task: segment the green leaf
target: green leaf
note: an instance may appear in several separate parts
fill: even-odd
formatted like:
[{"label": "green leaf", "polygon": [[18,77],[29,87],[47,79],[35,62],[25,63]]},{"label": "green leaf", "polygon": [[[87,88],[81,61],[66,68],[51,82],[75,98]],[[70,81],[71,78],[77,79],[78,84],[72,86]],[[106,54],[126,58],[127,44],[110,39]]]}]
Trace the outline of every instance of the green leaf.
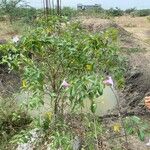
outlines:
[{"label": "green leaf", "polygon": [[133,134],[134,132],[134,131],[133,127],[129,127],[126,129],[128,134]]},{"label": "green leaf", "polygon": [[140,123],[141,119],[138,117],[137,116],[133,116],[132,119],[136,124]]},{"label": "green leaf", "polygon": [[91,107],[91,112],[94,113],[96,112],[97,106],[94,102],[92,102]]},{"label": "green leaf", "polygon": [[98,92],[100,96],[103,95],[103,90],[100,86],[100,88],[98,88]]},{"label": "green leaf", "polygon": [[145,137],[145,133],[141,130],[139,130],[138,132],[138,136],[142,142],[143,140],[144,142]]}]

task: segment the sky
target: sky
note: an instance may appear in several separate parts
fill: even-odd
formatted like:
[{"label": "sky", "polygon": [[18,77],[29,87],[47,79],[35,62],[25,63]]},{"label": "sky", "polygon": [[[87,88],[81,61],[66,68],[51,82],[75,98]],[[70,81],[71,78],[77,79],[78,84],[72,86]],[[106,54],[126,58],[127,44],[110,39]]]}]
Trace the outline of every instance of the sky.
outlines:
[{"label": "sky", "polygon": [[[103,8],[105,8],[118,7],[122,9],[124,9],[136,7],[138,9],[144,9],[149,8],[150,10],[150,0],[60,0],[62,1],[62,5],[64,6],[68,6],[76,8],[77,4],[101,4]],[[31,5],[35,7],[39,7],[38,8],[42,6],[42,0],[25,0],[28,1],[30,4]]]}]

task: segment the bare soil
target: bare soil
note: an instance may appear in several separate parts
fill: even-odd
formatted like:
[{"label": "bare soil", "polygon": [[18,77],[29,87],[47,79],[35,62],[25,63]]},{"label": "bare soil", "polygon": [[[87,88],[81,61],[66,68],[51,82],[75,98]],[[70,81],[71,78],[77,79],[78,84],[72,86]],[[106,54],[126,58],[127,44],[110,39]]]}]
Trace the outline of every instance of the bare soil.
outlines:
[{"label": "bare soil", "polygon": [[1,65],[0,66],[0,97],[3,97],[12,95],[12,94],[20,89],[19,86],[20,88],[20,79],[19,75],[14,72],[9,72],[7,68],[5,66]]},{"label": "bare soil", "polygon": [[121,17],[117,17],[114,19],[117,24],[122,27],[129,32],[133,34],[133,37],[134,35],[137,39],[138,38],[143,41],[148,41],[146,40],[150,39],[150,22],[147,17],[135,17],[127,16],[123,16]]}]

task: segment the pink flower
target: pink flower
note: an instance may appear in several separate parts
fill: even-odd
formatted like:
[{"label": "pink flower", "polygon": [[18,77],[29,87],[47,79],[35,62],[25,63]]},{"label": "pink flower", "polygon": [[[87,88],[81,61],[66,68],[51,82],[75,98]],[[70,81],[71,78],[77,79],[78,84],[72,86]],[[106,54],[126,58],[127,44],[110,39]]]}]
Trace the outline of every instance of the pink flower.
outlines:
[{"label": "pink flower", "polygon": [[112,88],[114,84],[112,79],[111,76],[108,76],[106,80],[103,81],[104,84],[108,86],[112,86]]},{"label": "pink flower", "polygon": [[69,84],[64,80],[63,79],[63,83],[60,85],[63,86],[65,88],[69,87],[71,85]]}]

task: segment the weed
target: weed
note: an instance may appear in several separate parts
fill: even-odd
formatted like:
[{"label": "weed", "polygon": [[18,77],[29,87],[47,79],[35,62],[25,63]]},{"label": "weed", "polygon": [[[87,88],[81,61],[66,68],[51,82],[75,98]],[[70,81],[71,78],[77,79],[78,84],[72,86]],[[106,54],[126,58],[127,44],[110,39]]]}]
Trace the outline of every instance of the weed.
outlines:
[{"label": "weed", "polygon": [[135,116],[131,117],[127,117],[125,120],[125,127],[128,134],[136,134],[139,138],[142,142],[145,138],[145,133],[147,132],[145,132],[148,127],[148,125],[143,122],[139,117]]}]

